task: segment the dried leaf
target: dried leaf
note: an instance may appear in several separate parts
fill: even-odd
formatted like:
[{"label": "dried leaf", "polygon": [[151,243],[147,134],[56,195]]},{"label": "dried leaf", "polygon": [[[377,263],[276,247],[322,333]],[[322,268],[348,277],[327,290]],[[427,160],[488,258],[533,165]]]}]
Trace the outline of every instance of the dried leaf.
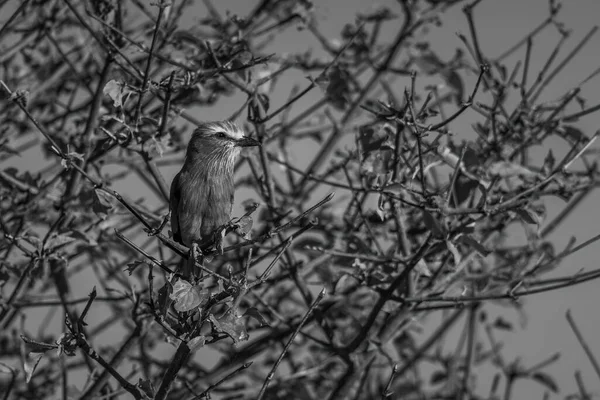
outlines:
[{"label": "dried leaf", "polygon": [[131,92],[124,84],[115,80],[110,80],[105,86],[103,90],[104,95],[109,96],[113,101],[113,106],[119,108],[123,106],[123,97],[127,95]]},{"label": "dried leaf", "polygon": [[166,151],[172,147],[172,139],[170,134],[166,134],[161,137],[157,139],[154,135],[145,143],[147,154],[152,158],[158,157],[161,158]]},{"label": "dried leaf", "polygon": [[246,238],[248,237],[248,235],[251,231],[253,224],[253,220],[251,216],[242,216],[236,225],[236,232],[240,235]]},{"label": "dried leaf", "polygon": [[175,303],[174,307],[177,312],[187,312],[203,305],[209,300],[210,292],[204,289],[202,285],[194,285],[180,278],[173,286],[173,291],[169,296]]},{"label": "dried leaf", "polygon": [[217,319],[211,313],[209,319],[213,326],[216,331],[227,334],[234,342],[234,344],[238,344],[240,341],[244,341],[248,340],[249,336],[244,325],[242,318],[235,315],[233,311],[230,308],[221,318]]},{"label": "dried leaf", "polygon": [[127,264],[127,268],[124,270],[128,272],[128,274],[131,276],[133,272],[134,272],[136,268],[142,265],[147,265],[146,262],[138,260],[135,261]]},{"label": "dried leaf", "polygon": [[206,341],[206,337],[204,335],[200,335],[193,338],[187,342],[187,345],[192,352],[204,346]]}]

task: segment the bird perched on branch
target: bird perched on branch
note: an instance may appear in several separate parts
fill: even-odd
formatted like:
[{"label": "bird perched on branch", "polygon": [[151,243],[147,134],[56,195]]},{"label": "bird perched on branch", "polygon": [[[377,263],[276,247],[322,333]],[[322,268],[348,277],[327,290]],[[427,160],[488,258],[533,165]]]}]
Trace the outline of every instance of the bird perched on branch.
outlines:
[{"label": "bird perched on branch", "polygon": [[[259,142],[245,135],[235,123],[228,121],[208,122],[199,125],[193,133],[188,145],[184,163],[181,170],[175,177],[171,185],[170,196],[171,226],[174,240],[192,249],[192,253],[198,251],[198,243],[205,243],[217,234],[216,230],[229,222],[234,200],[234,165],[242,147],[257,146]],[[191,270],[182,271],[186,277],[191,274]],[[188,265],[192,266],[195,255],[192,254],[191,261]]]}]

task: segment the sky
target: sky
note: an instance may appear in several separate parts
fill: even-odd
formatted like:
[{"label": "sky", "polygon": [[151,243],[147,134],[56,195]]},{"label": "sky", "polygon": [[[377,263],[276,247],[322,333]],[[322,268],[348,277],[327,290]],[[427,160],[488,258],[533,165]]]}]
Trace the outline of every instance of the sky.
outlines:
[{"label": "sky", "polygon": [[[575,338],[565,319],[565,312],[570,309],[593,353],[600,357],[600,341],[595,337],[600,328],[600,292],[596,288],[598,283],[594,281],[553,292],[540,294],[523,299],[528,322],[524,329],[516,334],[499,335],[497,339],[506,342],[504,355],[521,357],[525,365],[536,364],[556,352],[562,352],[560,361],[545,370],[555,377],[563,391],[553,398],[561,398],[577,390],[572,372],[580,369],[588,391],[600,394],[600,381]],[[545,0],[484,0],[474,9],[480,42],[487,56],[491,58],[502,53],[546,18],[548,6]],[[362,0],[315,0],[317,20],[326,37],[337,38],[344,23],[353,20],[356,13],[366,11],[378,5],[388,5],[393,11],[400,12],[397,1],[366,2]],[[600,66],[600,34],[593,37],[576,59],[561,73],[543,96],[541,100],[551,100],[576,86],[581,80]],[[596,191],[563,224],[551,237],[560,250],[573,235],[581,242],[599,233],[600,216],[595,207],[600,202],[600,197]],[[560,61],[596,23],[600,14],[600,0],[567,0],[558,19],[574,32],[559,55]],[[455,7],[445,15],[442,27],[431,30],[425,39],[430,40],[433,48],[443,59],[449,59],[462,45],[455,32],[468,33],[468,25],[460,7]],[[278,54],[302,50],[317,43],[310,33],[291,30],[278,36],[269,50]],[[555,271],[555,275],[569,275],[581,269],[598,268],[597,257],[600,245],[592,245],[571,256]],[[538,71],[552,50],[558,38],[554,29],[534,40],[531,71]],[[233,96],[228,102],[219,103],[219,107],[194,111],[194,117],[201,120],[225,119],[241,106],[244,98]],[[220,11],[228,10],[240,16],[246,15],[256,2],[248,0],[219,0],[214,2]],[[543,393],[540,385],[517,383],[513,398],[541,398]],[[582,87],[582,95],[588,99],[590,105],[600,103],[600,77]],[[451,125],[458,137],[465,139],[474,138],[475,134],[470,127],[468,115]],[[577,126],[590,137],[598,128],[596,113],[579,120]],[[308,80],[299,75],[281,85],[282,93],[275,94],[274,103],[285,99],[289,90],[295,83],[306,84]],[[191,25],[204,14],[203,2],[196,0],[195,12],[187,12],[182,23]],[[519,316],[503,308],[492,306],[489,311],[492,316],[506,313],[514,321],[519,321]],[[550,217],[564,206],[561,201],[550,198],[548,205]],[[294,149],[293,157],[300,162],[311,149]],[[321,97],[317,90],[300,103],[306,106]],[[177,171],[177,167],[162,169],[168,183]],[[17,167],[25,168],[31,161],[31,153],[17,162]],[[513,65],[523,54],[524,49],[510,58],[508,64]],[[466,80],[466,87],[470,89],[475,77]],[[409,83],[399,79],[395,84],[406,87]],[[480,378],[477,384],[485,387],[486,383]],[[40,309],[40,318],[45,313]]]}]

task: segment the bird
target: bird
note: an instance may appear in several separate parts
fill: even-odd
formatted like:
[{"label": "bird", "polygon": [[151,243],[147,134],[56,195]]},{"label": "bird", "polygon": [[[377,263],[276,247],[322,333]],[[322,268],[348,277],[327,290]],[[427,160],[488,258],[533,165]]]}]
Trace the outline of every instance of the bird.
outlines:
[{"label": "bird", "polygon": [[[191,274],[200,243],[204,244],[208,240],[216,238],[217,246],[221,246],[217,236],[217,229],[229,223],[234,201],[234,165],[243,147],[260,146],[260,142],[244,134],[243,130],[232,121],[214,121],[201,123],[193,132],[188,144],[183,165],[172,181],[170,195],[171,230],[175,241],[190,248],[191,256],[187,267],[180,267],[184,276]],[[221,241],[225,230],[221,230]]]}]

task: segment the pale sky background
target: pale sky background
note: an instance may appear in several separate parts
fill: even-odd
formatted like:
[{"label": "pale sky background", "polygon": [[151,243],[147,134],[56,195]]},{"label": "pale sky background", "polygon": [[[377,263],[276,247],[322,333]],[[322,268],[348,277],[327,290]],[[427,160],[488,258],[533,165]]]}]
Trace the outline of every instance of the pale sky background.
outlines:
[{"label": "pale sky background", "polygon": [[[503,353],[510,361],[512,356],[520,356],[526,366],[534,365],[556,352],[562,352],[561,360],[545,370],[559,382],[562,392],[551,397],[558,399],[577,391],[573,375],[574,370],[581,370],[587,390],[600,396],[600,381],[565,320],[565,310],[571,309],[574,317],[594,353],[600,358],[600,292],[597,288],[600,282],[594,281],[557,291],[535,295],[523,299],[529,322],[525,330],[513,334],[497,335],[497,339],[506,343]],[[502,53],[548,16],[547,0],[484,0],[475,10],[476,21],[481,46],[487,57],[492,58]],[[315,0],[317,20],[326,37],[337,38],[343,25],[353,20],[355,13],[371,9],[373,4],[387,5],[399,15],[400,8],[395,0],[372,3],[359,0]],[[551,236],[559,252],[573,235],[579,243],[599,233],[600,229],[600,214],[595,206],[600,199],[596,191]],[[600,34],[597,34],[577,57],[556,79],[541,99],[551,100],[571,89],[600,65]],[[574,32],[557,58],[561,60],[596,23],[600,14],[600,0],[566,0],[558,19]],[[462,44],[455,34],[458,30],[470,37],[466,20],[459,5],[447,13],[440,28],[433,29],[426,38],[442,59],[449,59]],[[553,274],[557,276],[569,275],[583,268],[587,270],[597,268],[600,245],[595,244],[567,258]],[[276,53],[300,51],[318,43],[308,31],[301,32],[291,29],[285,34],[279,35],[268,51]],[[535,40],[530,71],[538,71],[559,38],[554,29],[548,29],[546,34]],[[231,99],[219,102],[219,107],[195,111],[194,116],[201,120],[223,119],[229,116],[241,106],[243,98],[235,95]],[[538,384],[522,381],[515,386],[512,399],[542,398],[544,389]],[[228,10],[240,16],[246,15],[256,2],[248,0],[215,0],[220,11]],[[290,88],[297,82],[303,87],[308,81],[299,73],[278,84],[282,93],[275,93],[271,101],[272,108],[287,98]],[[590,106],[600,103],[600,77],[583,86],[582,94]],[[469,113],[451,125],[459,138],[474,139],[476,135],[470,127]],[[598,128],[598,114],[591,114],[575,124],[590,137]],[[86,296],[94,284],[82,278],[74,287],[74,297]],[[198,0],[197,12],[187,12],[182,23],[189,24],[203,16],[204,8]],[[35,152],[28,152],[12,164],[20,168],[30,168]],[[518,322],[518,315],[497,307],[490,307],[490,317],[504,313],[511,321]],[[549,218],[562,208],[563,202],[553,199],[547,199]],[[42,309],[32,309],[27,311],[30,319],[39,322],[47,312]],[[322,96],[315,90],[296,109],[301,110]],[[301,166],[304,153],[308,159],[315,153],[301,148],[295,150],[294,156]],[[102,312],[92,310],[89,318],[90,326],[104,319]],[[177,167],[164,169],[165,177],[169,183],[177,170]],[[475,75],[465,78],[465,88],[469,93],[475,81]],[[524,48],[510,59],[511,66],[524,55]],[[490,382],[483,382],[480,375],[478,387],[487,387]],[[410,82],[398,79],[399,90]],[[122,187],[114,186],[116,190],[131,189],[126,182]],[[97,345],[110,344],[112,340],[98,340]],[[51,325],[63,323],[56,316]],[[236,201],[242,201],[244,196],[237,196]],[[531,74],[529,83],[535,78]]]}]

